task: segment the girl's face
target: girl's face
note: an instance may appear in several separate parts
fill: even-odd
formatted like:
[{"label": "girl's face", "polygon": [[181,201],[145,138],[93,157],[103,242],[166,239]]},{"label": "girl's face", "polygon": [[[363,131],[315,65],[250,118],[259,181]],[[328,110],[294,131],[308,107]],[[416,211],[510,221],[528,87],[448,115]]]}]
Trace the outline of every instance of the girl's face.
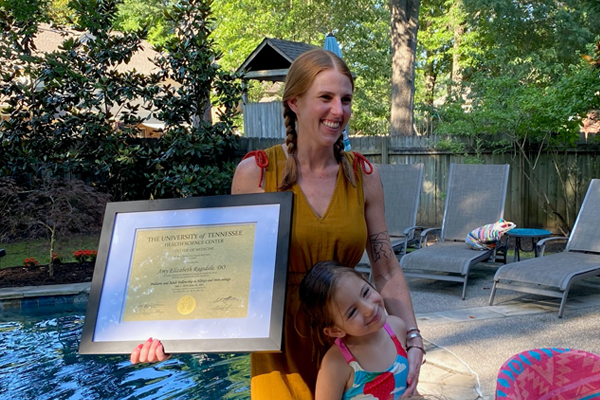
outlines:
[{"label": "girl's face", "polygon": [[345,274],[339,277],[337,285],[336,292],[329,307],[334,322],[334,326],[325,328],[324,331],[327,335],[335,337],[343,337],[347,335],[354,336],[361,336],[375,332],[382,328],[386,321],[386,313],[383,300],[379,293],[367,282],[359,277],[352,274]]},{"label": "girl's face", "polygon": [[334,69],[327,69],[318,74],[309,88],[303,95],[289,100],[288,105],[297,114],[298,134],[309,137],[318,143],[324,145],[332,145],[338,140],[351,116],[352,90],[352,85],[348,77]]}]

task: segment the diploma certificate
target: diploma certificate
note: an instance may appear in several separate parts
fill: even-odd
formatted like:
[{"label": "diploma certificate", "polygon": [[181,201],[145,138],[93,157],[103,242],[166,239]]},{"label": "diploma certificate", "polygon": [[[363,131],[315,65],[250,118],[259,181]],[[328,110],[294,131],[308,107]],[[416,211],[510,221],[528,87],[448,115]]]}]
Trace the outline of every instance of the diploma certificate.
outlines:
[{"label": "diploma certificate", "polygon": [[141,229],[137,231],[134,247],[134,253],[123,317],[123,321],[142,321],[170,319],[242,318],[247,316],[249,291],[254,243],[255,224],[245,225],[221,225],[206,227],[194,227],[182,229]]},{"label": "diploma certificate", "polygon": [[293,196],[291,192],[268,193],[109,203],[106,209],[98,253],[79,350],[80,354],[128,354],[148,337],[159,338],[168,353],[213,352],[281,352],[289,249],[289,237]]}]

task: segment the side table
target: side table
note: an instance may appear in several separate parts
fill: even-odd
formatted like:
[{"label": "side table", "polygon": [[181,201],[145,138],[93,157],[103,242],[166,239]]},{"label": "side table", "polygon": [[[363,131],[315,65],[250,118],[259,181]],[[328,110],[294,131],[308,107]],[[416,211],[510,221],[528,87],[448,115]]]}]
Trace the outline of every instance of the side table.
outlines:
[{"label": "side table", "polygon": [[[520,251],[534,251],[536,258],[538,255],[537,248],[537,244],[538,240],[551,236],[553,232],[546,230],[542,229],[520,228],[513,228],[505,234],[509,237],[507,238],[514,237],[515,239],[515,250],[513,262],[520,261]],[[522,238],[530,238],[532,243],[532,250],[526,250],[522,248]]]}]

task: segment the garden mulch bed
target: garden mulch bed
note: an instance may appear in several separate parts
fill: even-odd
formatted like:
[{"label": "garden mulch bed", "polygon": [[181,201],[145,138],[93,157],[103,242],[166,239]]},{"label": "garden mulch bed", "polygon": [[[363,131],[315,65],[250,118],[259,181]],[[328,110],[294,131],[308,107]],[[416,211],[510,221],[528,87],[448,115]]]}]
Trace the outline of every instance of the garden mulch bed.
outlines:
[{"label": "garden mulch bed", "polygon": [[67,263],[54,266],[54,276],[50,278],[47,265],[32,267],[9,267],[0,269],[0,288],[13,287],[34,286],[64,284],[87,282],[91,282],[94,269],[94,263]]}]

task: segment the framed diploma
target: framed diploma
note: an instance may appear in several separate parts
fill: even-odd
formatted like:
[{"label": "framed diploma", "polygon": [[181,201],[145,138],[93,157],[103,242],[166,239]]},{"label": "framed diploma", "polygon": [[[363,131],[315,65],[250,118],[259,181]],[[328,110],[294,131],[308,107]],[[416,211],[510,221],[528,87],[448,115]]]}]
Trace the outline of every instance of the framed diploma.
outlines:
[{"label": "framed diploma", "polygon": [[79,350],[80,354],[128,354],[139,344],[151,337],[160,339],[168,353],[217,352],[281,352],[293,196],[291,192],[268,193],[109,203],[106,208],[96,263]]}]

